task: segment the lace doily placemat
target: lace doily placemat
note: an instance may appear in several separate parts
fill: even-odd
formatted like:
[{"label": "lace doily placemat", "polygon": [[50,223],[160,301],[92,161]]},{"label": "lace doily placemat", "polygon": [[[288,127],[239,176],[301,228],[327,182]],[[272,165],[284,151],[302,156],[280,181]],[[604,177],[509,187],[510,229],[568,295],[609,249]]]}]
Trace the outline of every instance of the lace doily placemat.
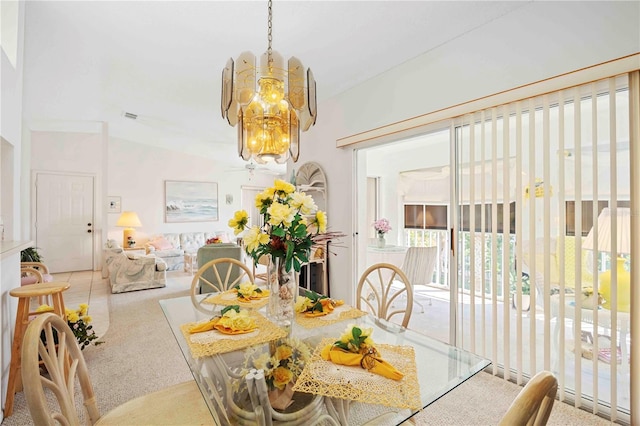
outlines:
[{"label": "lace doily placemat", "polygon": [[252,309],[259,309],[263,307],[268,304],[269,297],[265,297],[260,299],[255,299],[248,302],[237,299],[237,292],[234,290],[227,290],[227,291],[216,294],[203,300],[202,303],[214,305],[221,305],[225,306],[232,305],[237,305],[243,308]]},{"label": "lace doily placemat", "polygon": [[258,344],[265,343],[281,338],[286,337],[287,333],[260,314],[252,311],[251,315],[255,317],[257,330],[247,334],[231,335],[224,334],[216,330],[191,334],[188,330],[197,323],[193,322],[184,324],[180,326],[182,332],[194,358],[201,358],[207,356],[234,351]]},{"label": "lace doily placemat", "polygon": [[354,319],[366,315],[366,313],[356,308],[346,305],[341,305],[343,306],[336,307],[334,311],[328,315],[317,317],[308,317],[303,314],[305,313],[297,313],[295,317],[297,324],[298,324],[305,328],[311,328],[322,327],[348,319]]},{"label": "lace doily placemat", "polygon": [[350,400],[393,407],[415,409],[421,408],[420,390],[417,378],[417,371],[414,348],[407,346],[400,346],[381,344],[375,345],[383,358],[404,374],[403,380],[398,381],[386,378],[358,367],[338,365],[322,359],[320,352],[325,345],[330,344],[336,340],[324,338],[315,350],[295,384],[292,390]]}]

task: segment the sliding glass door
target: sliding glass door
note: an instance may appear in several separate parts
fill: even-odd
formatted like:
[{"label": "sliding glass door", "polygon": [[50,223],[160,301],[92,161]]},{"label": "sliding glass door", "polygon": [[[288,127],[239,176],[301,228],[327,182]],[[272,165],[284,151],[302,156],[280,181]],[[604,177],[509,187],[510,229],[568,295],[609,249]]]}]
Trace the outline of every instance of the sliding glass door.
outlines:
[{"label": "sliding glass door", "polygon": [[627,227],[630,201],[629,96],[627,77],[625,75],[467,114],[455,120],[456,156],[457,301],[456,338],[458,345],[492,359],[494,371],[519,382],[543,369],[552,370],[559,378],[561,398],[623,420],[629,420],[629,302],[628,261],[630,232]]}]

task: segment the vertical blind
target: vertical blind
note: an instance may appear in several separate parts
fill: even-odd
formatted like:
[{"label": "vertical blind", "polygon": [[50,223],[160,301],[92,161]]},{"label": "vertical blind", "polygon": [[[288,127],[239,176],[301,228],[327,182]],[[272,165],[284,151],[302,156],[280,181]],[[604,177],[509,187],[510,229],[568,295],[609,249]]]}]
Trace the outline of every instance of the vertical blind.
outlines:
[{"label": "vertical blind", "polygon": [[492,359],[494,372],[521,383],[542,369],[551,370],[559,379],[559,399],[624,422],[630,420],[629,312],[620,311],[615,303],[606,308],[598,302],[599,274],[613,266],[610,299],[618,301],[615,266],[618,255],[585,246],[585,239],[605,207],[615,210],[630,206],[629,93],[627,75],[615,77],[464,115],[456,120],[458,224],[458,293],[457,344]]}]

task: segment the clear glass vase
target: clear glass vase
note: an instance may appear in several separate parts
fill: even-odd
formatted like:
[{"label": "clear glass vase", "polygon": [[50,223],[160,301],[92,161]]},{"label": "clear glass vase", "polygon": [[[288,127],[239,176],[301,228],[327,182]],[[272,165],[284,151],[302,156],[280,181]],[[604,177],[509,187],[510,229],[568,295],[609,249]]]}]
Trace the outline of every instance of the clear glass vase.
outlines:
[{"label": "clear glass vase", "polygon": [[384,248],[386,244],[386,240],[385,239],[384,234],[379,234],[377,240],[377,247],[380,248]]},{"label": "clear glass vase", "polygon": [[268,310],[269,319],[276,324],[290,332],[294,317],[294,306],[298,288],[295,270],[285,271],[285,259],[272,256],[269,261],[268,268],[268,272],[270,291]]}]

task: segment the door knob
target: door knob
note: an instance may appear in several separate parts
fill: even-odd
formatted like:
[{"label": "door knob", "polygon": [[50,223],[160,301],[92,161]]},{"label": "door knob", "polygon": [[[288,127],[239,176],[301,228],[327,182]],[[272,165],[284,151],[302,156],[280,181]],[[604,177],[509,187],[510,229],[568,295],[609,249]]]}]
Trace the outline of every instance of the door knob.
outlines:
[{"label": "door knob", "polygon": [[91,226],[91,223],[88,223],[87,226]]},{"label": "door knob", "polygon": [[89,229],[89,230],[86,231],[89,233],[93,232]]}]

